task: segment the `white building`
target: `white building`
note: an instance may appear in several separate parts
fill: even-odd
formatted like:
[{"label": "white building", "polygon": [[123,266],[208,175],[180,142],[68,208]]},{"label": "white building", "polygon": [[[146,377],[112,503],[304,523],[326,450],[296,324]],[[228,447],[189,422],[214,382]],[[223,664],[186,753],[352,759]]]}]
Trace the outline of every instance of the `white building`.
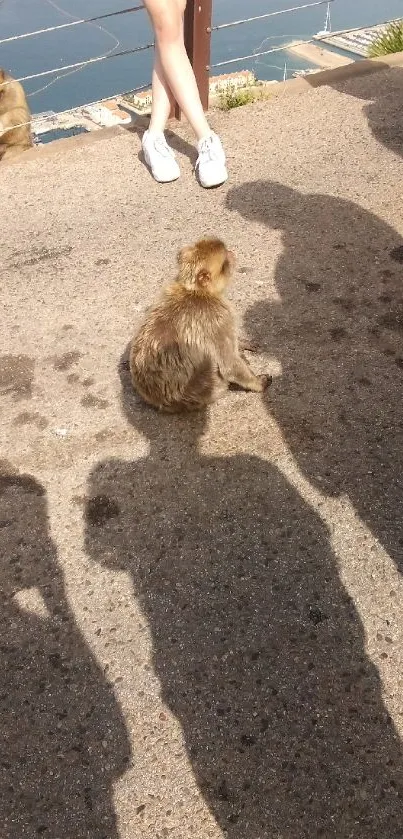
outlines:
[{"label": "white building", "polygon": [[89,105],[82,108],[82,114],[98,125],[104,127],[109,127],[121,124],[127,124],[131,122],[131,116],[124,111],[120,109],[115,101],[100,103]]},{"label": "white building", "polygon": [[254,73],[249,70],[241,70],[241,71],[229,73],[211,77],[209,81],[209,90],[211,94],[221,93],[229,88],[236,89],[245,87],[256,84],[256,78]]},{"label": "white building", "polygon": [[[210,94],[217,94],[229,89],[241,88],[256,84],[256,78],[254,73],[249,70],[241,70],[241,71],[212,76],[209,81],[209,88]],[[136,93],[129,94],[122,99],[130,106],[137,111],[143,112],[150,110],[152,103],[152,92],[150,88]]]}]

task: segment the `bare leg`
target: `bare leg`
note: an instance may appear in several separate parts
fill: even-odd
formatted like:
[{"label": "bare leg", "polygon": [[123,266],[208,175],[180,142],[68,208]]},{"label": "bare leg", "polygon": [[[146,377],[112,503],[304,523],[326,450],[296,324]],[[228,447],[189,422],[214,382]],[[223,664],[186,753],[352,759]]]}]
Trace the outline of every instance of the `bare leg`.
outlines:
[{"label": "bare leg", "polygon": [[152,78],[152,109],[149,127],[149,131],[157,134],[164,131],[170,114],[171,106],[173,99],[171,92],[165,78],[159,54],[158,46],[155,47],[155,60]]},{"label": "bare leg", "polygon": [[175,99],[191,125],[199,141],[212,133],[202,107],[195,77],[184,46],[183,29],[183,14],[186,4],[181,0],[143,0],[153,25],[158,53],[155,70],[157,91],[157,102],[153,109],[151,122],[158,126],[162,125],[162,118],[167,112],[169,97],[168,90],[170,89]]},{"label": "bare leg", "polygon": [[156,180],[163,183],[175,180],[180,176],[180,170],[174,154],[167,144],[164,135],[165,128],[169,117],[173,98],[165,77],[161,61],[159,49],[156,44],[155,51],[155,56],[152,80],[152,109],[149,127],[143,136],[142,141],[143,152],[145,160]]}]

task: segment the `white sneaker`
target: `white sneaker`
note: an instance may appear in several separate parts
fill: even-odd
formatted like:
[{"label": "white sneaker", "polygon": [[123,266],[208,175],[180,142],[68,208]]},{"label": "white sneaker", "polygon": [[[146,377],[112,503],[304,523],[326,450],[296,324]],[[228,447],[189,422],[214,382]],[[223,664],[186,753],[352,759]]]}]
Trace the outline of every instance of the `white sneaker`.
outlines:
[{"label": "white sneaker", "polygon": [[228,173],[226,167],[226,160],[224,151],[219,137],[213,132],[210,135],[199,141],[198,146],[199,155],[196,164],[196,169],[198,166],[198,173],[200,184],[205,188],[211,188],[223,184],[228,178]]},{"label": "white sneaker", "polygon": [[168,145],[163,133],[151,133],[148,129],[144,134],[142,140],[142,147],[146,163],[149,167],[154,178],[157,182],[164,183],[173,181],[179,178],[180,174],[180,170],[173,151]]}]

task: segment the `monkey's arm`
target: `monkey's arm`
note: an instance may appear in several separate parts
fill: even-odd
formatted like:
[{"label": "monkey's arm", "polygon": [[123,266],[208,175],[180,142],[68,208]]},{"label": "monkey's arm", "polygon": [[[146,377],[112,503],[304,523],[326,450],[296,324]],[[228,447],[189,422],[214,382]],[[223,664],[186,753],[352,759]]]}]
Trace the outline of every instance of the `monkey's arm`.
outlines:
[{"label": "monkey's arm", "polygon": [[256,376],[245,359],[241,357],[238,347],[238,343],[234,335],[230,336],[227,335],[223,341],[219,343],[217,360],[220,374],[227,382],[239,385],[246,390],[258,392],[264,391],[271,381],[271,377],[266,375]]},{"label": "monkey's arm", "polygon": [[256,376],[251,369],[246,361],[239,355],[233,358],[232,364],[227,379],[230,382],[238,385],[246,390],[261,392],[265,390],[271,382],[271,377],[266,375]]}]

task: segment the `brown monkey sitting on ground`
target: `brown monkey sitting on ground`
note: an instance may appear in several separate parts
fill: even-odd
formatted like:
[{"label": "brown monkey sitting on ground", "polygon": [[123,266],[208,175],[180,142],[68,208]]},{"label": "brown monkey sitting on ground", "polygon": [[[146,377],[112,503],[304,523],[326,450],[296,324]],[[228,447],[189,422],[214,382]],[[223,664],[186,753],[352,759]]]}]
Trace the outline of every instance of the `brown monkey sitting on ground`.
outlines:
[{"label": "brown monkey sitting on ground", "polygon": [[[15,80],[4,70],[0,68],[0,160],[9,159],[18,155],[33,146],[30,124],[31,116],[24,90],[21,84]],[[13,126],[21,126],[14,129]]]},{"label": "brown monkey sitting on ground", "polygon": [[202,239],[193,246],[183,248],[178,255],[179,270],[175,281],[166,288],[160,301],[150,312],[132,343],[130,353],[130,369],[133,386],[147,403],[163,411],[176,412],[202,409],[222,395],[232,382],[247,390],[262,392],[271,383],[271,376],[256,376],[239,352],[235,320],[229,304],[224,297],[224,291],[230,280],[236,258],[219,239]]}]

